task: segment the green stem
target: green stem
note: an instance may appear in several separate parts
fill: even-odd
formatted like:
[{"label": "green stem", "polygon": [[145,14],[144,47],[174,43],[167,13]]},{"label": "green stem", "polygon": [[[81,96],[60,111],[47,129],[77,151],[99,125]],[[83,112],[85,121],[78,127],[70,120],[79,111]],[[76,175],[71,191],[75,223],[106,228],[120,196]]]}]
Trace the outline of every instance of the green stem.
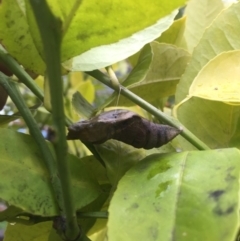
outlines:
[{"label": "green stem", "polygon": [[[121,94],[129,99],[153,115],[157,118],[174,127],[180,129],[182,129],[181,135],[193,145],[200,150],[208,150],[209,148],[207,145],[200,140],[191,132],[185,127],[177,120],[167,115],[166,114],[147,102],[126,88],[122,86],[121,87]],[[112,85],[111,80],[107,75],[98,70],[97,70],[87,72],[86,73],[97,79],[101,82],[108,86],[116,91],[118,91],[119,87]]]},{"label": "green stem", "polygon": [[61,77],[61,67],[60,62],[61,58],[60,54],[61,44],[61,22],[51,12],[45,0],[43,1],[31,0],[30,2],[38,25],[43,43],[47,68],[51,98],[53,121],[56,132],[56,138],[53,142],[56,154],[59,177],[62,185],[63,201],[64,206],[63,213],[64,218],[66,218],[66,226],[65,235],[67,239],[74,240],[79,237],[80,231],[77,221],[76,213],[74,205],[70,177],[70,172],[67,157],[67,146],[65,130],[65,120],[63,100],[63,85]]},{"label": "green stem", "polygon": [[8,93],[13,102],[16,106],[27,125],[29,129],[31,134],[34,138],[39,147],[46,165],[49,171],[52,184],[56,199],[60,210],[63,208],[63,203],[61,185],[60,180],[59,180],[56,168],[56,162],[47,144],[38,127],[37,123],[33,117],[29,109],[25,103],[15,83],[9,78],[2,73],[0,71],[0,83],[3,87]]},{"label": "green stem", "polygon": [[[43,103],[44,97],[44,95],[41,89],[39,89],[39,88],[34,81],[22,67],[18,64],[14,58],[13,58],[8,54],[0,50],[0,58],[12,72],[13,74],[17,76],[19,80],[27,86]],[[87,147],[94,155],[100,162],[104,167],[104,163],[100,156],[93,145],[88,143],[84,143]],[[65,116],[65,125],[68,126],[72,124],[72,121]]]},{"label": "green stem", "polygon": [[78,218],[96,218],[107,219],[108,217],[108,212],[78,212],[77,214]]},{"label": "green stem", "polygon": [[30,75],[22,68],[21,67],[14,58],[7,53],[6,53],[1,50],[0,51],[0,59],[3,63],[7,64],[6,65],[12,73],[18,77],[18,79],[22,81],[43,103],[43,93],[42,91],[36,84],[32,79]]}]

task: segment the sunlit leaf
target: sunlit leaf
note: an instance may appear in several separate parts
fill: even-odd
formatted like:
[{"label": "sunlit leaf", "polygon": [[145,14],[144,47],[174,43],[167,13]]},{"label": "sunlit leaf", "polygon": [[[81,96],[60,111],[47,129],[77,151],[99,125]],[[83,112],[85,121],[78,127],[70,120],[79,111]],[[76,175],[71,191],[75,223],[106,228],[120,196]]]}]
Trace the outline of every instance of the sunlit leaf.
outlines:
[{"label": "sunlit leaf", "polygon": [[162,43],[166,43],[175,45],[182,48],[187,49],[186,42],[184,37],[184,33],[185,27],[186,17],[183,17],[179,19],[174,21],[172,25],[165,31],[164,31],[158,39],[156,39],[157,42]]},{"label": "sunlit leaf", "polygon": [[223,149],[212,151],[198,151],[159,155],[155,154],[148,157],[137,164],[128,171],[121,180],[111,202],[109,210],[108,233],[108,238],[113,241],[130,240],[157,240],[200,241],[204,240],[209,241],[229,241],[234,239],[238,232],[239,222],[239,178],[240,162],[239,164],[240,152],[236,149]]},{"label": "sunlit leaf", "polygon": [[185,72],[182,77],[177,88],[176,97],[176,101],[179,102],[186,98],[188,94],[190,86],[192,82],[199,72],[211,59],[215,57],[219,54],[226,51],[236,50],[240,49],[240,43],[239,39],[240,33],[240,18],[239,20],[240,2],[234,4],[225,10],[222,11],[212,23],[205,31],[202,37],[193,52],[191,60],[188,65]]},{"label": "sunlit leaf", "polygon": [[[0,145],[0,150],[1,156],[0,163],[1,167],[0,172],[1,179],[0,190],[0,199],[3,200],[9,204],[21,209],[25,212],[37,215],[48,216],[52,216],[58,214],[58,210],[52,189],[48,172],[43,162],[40,151],[36,143],[30,136],[14,132],[7,129],[0,129],[0,134],[2,138]],[[97,182],[89,175],[89,171],[83,163],[75,157],[69,155],[68,160],[70,167],[72,178],[72,183],[75,207],[79,209],[91,202],[102,192]],[[83,192],[85,196],[81,196]]]},{"label": "sunlit leaf", "polygon": [[[142,81],[134,83],[127,88],[147,101],[152,102],[150,101],[159,100],[162,98],[167,97],[175,93],[176,87],[178,83],[180,78],[185,70],[190,57],[189,53],[183,49],[169,44],[153,42],[152,41],[151,45],[153,53],[153,59],[150,67],[148,72]],[[119,106],[126,106],[133,105],[133,103],[125,97],[121,96],[119,100]],[[136,72],[139,70],[137,65],[134,70]]]},{"label": "sunlit leaf", "polygon": [[31,70],[36,73],[44,73],[45,69],[45,65],[36,47],[31,35],[29,33],[29,28],[27,20],[25,14],[22,10],[21,6],[19,5],[19,1],[15,0],[3,0],[0,4],[0,36],[1,42],[7,50],[19,63],[23,65],[26,69]]},{"label": "sunlit leaf", "polygon": [[194,48],[198,43],[207,27],[209,26],[219,13],[223,10],[224,6],[222,0],[202,0],[200,1],[196,0],[192,0],[190,1],[189,1],[185,10],[186,21],[186,25],[184,33],[184,37],[186,41],[188,50],[191,54]]},{"label": "sunlit leaf", "polygon": [[239,80],[240,72],[240,53],[239,49],[234,51],[224,52],[216,56],[216,57],[209,61],[207,65],[205,65],[194,80],[189,90],[189,95],[211,100],[226,102],[234,102],[234,104],[240,104],[240,78]]},{"label": "sunlit leaf", "polygon": [[[82,71],[88,71],[96,69],[105,67],[122,60],[134,54],[140,50],[144,45],[152,41],[158,37],[164,31],[170,26],[177,12],[176,11],[164,18],[160,20],[155,24],[130,36],[130,37],[122,39],[116,43],[112,43],[107,45],[101,45],[103,46],[93,48],[86,52],[63,63],[63,66],[68,70],[77,71],[81,70]],[[139,2],[137,8],[139,10]],[[122,23],[122,17],[121,19],[121,25]],[[110,34],[113,36],[115,34]]]},{"label": "sunlit leaf", "polygon": [[[75,71],[82,70],[91,70],[108,66],[123,59],[124,59],[140,50],[146,43],[150,42],[156,38],[165,30],[170,26],[177,12],[173,10],[183,5],[185,1],[179,0],[170,3],[165,0],[160,2],[156,0],[150,4],[147,0],[139,2],[124,1],[124,2],[118,0],[112,1],[109,0],[100,2],[95,0],[87,1],[83,1],[79,8],[74,9],[70,14],[71,9],[74,5],[75,1],[47,0],[53,11],[63,22],[63,27],[65,27],[65,23],[69,18],[73,17],[64,37],[62,45],[62,61],[69,60],[63,64],[66,69]],[[27,3],[27,16],[30,27],[30,31],[38,48],[40,53],[42,53],[42,46],[34,18]]]},{"label": "sunlit leaf", "polygon": [[176,106],[175,111],[177,117],[181,122],[185,126],[195,134],[199,138],[205,143],[212,148],[216,148],[227,147],[231,146],[240,148],[240,135],[239,137],[240,129],[240,106],[231,105],[221,102],[202,99],[202,98],[193,97]]}]

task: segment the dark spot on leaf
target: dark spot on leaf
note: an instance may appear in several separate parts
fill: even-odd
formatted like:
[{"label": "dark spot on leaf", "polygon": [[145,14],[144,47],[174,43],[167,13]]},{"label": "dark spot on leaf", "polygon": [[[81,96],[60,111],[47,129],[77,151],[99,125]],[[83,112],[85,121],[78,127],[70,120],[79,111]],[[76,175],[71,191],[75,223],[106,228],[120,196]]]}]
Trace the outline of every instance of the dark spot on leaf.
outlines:
[{"label": "dark spot on leaf", "polygon": [[213,210],[214,213],[220,216],[223,216],[231,214],[234,210],[235,205],[232,205],[228,207],[229,208],[224,209],[218,206],[216,206]]},{"label": "dark spot on leaf", "polygon": [[234,175],[233,176],[231,172],[236,168],[234,167],[229,167],[227,170],[227,174],[225,178],[226,183],[227,182],[231,182],[235,180],[236,180],[236,177]]},{"label": "dark spot on leaf", "polygon": [[225,178],[226,183],[227,182],[231,182],[237,179],[236,178],[236,177],[232,175],[231,175],[229,172]]},{"label": "dark spot on leaf", "polygon": [[158,232],[159,234],[158,227],[156,226],[154,227],[150,227],[149,229],[150,237],[152,237],[151,241],[152,240],[158,240]]},{"label": "dark spot on leaf", "polygon": [[215,190],[217,191],[210,192],[209,195],[210,198],[214,199],[214,201],[218,201],[220,198],[225,192],[225,190]]},{"label": "dark spot on leaf", "polygon": [[78,34],[77,37],[78,40],[87,41],[85,40],[89,39],[89,35],[82,33],[80,34]]},{"label": "dark spot on leaf", "polygon": [[155,195],[156,198],[160,196],[161,194],[162,193],[166,191],[169,186],[172,182],[173,181],[165,181],[167,182],[163,182],[158,185],[158,188],[155,193],[156,193],[156,197]]},{"label": "dark spot on leaf", "polygon": [[131,206],[131,208],[136,209],[140,206],[139,205],[138,203],[133,203]]},{"label": "dark spot on leaf", "polygon": [[128,195],[126,193],[124,196],[123,194],[123,199],[126,200],[128,200]]},{"label": "dark spot on leaf", "polygon": [[153,203],[154,208],[157,213],[159,213],[161,210],[160,206],[156,205],[158,204]]},{"label": "dark spot on leaf", "polygon": [[150,179],[156,176],[157,175],[165,172],[172,167],[172,166],[167,163],[160,163],[159,166],[152,168],[152,169],[148,174],[147,178]]},{"label": "dark spot on leaf", "polygon": [[22,35],[18,38],[21,42],[21,40],[25,38],[25,37],[26,36]]}]

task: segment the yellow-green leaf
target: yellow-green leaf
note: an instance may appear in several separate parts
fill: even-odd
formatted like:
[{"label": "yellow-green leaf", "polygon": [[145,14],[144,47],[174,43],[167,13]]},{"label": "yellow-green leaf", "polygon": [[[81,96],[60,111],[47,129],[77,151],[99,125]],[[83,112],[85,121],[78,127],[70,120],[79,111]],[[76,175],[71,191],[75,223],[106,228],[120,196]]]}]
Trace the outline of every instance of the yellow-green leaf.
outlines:
[{"label": "yellow-green leaf", "polygon": [[222,102],[209,100],[196,97],[193,97],[189,99],[176,106],[175,109],[176,116],[184,126],[185,126],[191,131],[206,144],[211,148],[237,147],[240,148],[240,126],[239,122],[240,118],[240,106],[230,105]]},{"label": "yellow-green leaf", "polygon": [[[171,95],[175,93],[176,87],[178,83],[180,78],[185,70],[190,57],[189,53],[183,49],[177,47],[173,45],[155,42],[151,42],[151,46],[153,53],[153,57],[152,62],[147,73],[143,76],[140,82],[135,82],[127,87],[129,90],[138,95],[147,101],[151,102]],[[133,103],[122,95],[119,99],[119,106],[126,106],[133,105]],[[136,66],[134,70],[136,74],[137,72],[138,66]],[[141,69],[138,71],[142,71]]]},{"label": "yellow-green leaf", "polygon": [[191,54],[194,48],[198,43],[202,36],[207,26],[208,27],[209,26],[219,13],[219,12],[223,10],[224,6],[222,0],[190,0],[187,5],[186,10],[185,8],[186,22],[186,26],[184,34],[184,37],[186,41],[188,50]]},{"label": "yellow-green leaf", "polygon": [[202,37],[193,52],[191,60],[186,70],[181,79],[177,88],[176,97],[176,101],[179,102],[186,98],[187,94],[188,96],[190,86],[195,78],[203,67],[213,58],[219,54],[226,51],[236,50],[240,49],[240,43],[239,39],[240,33],[240,21],[239,17],[240,7],[240,2],[233,4],[228,8],[222,11],[212,23],[205,31]]},{"label": "yellow-green leaf", "polygon": [[[59,212],[51,185],[49,174],[43,161],[39,148],[31,136],[22,134],[6,129],[0,128],[0,135],[2,138],[0,144],[0,151],[1,155],[0,162],[1,167],[0,172],[1,181],[0,188],[0,199],[3,200],[9,204],[21,209],[27,213],[44,216],[56,216]],[[71,174],[71,179],[74,196],[74,204],[77,210],[90,203],[100,195],[101,191],[100,187],[97,182],[91,175],[84,163],[70,154],[68,158]],[[83,192],[85,196],[81,196]]]},{"label": "yellow-green leaf", "polygon": [[216,57],[209,61],[207,65],[205,65],[194,80],[189,90],[189,95],[199,97],[206,99],[219,101],[226,102],[234,102],[234,104],[240,104],[240,78],[239,80],[240,72],[240,53],[239,49],[234,51],[224,52],[216,56]]},{"label": "yellow-green leaf", "polygon": [[158,39],[156,39],[157,42],[162,43],[167,43],[175,45],[182,48],[187,49],[186,44],[185,38],[184,37],[184,33],[185,27],[186,17],[183,17],[179,19],[174,21],[172,25],[165,31],[164,31]]},{"label": "yellow-green leaf", "polygon": [[0,4],[0,36],[1,42],[9,53],[21,64],[27,69],[32,71],[36,73],[44,73],[45,69],[45,64],[42,59],[29,32],[29,28],[27,20],[24,12],[21,5],[20,6],[20,1],[14,0],[2,0]]},{"label": "yellow-green leaf", "polygon": [[222,150],[196,151],[167,154],[161,155],[157,154],[149,156],[131,168],[121,179],[112,199],[109,208],[108,235],[109,240],[113,241],[132,240],[142,240],[154,241],[158,240],[171,241],[175,240],[180,241],[231,241],[235,239],[239,229],[239,175],[240,165],[239,161],[240,155],[239,150],[235,149],[220,149]]}]

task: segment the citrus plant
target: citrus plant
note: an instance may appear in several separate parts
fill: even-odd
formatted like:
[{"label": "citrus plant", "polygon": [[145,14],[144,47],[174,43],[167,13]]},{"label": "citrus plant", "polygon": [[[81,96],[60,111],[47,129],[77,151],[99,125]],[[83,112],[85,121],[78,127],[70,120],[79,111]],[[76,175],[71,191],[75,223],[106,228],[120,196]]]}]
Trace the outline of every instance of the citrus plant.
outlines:
[{"label": "citrus plant", "polygon": [[[0,106],[5,114],[10,105],[15,114],[0,116],[0,201],[6,205],[6,209],[0,212],[0,221],[8,222],[4,240],[44,241],[60,240],[125,241],[142,240],[185,240],[233,241],[238,239],[239,225],[239,176],[240,168],[239,135],[240,95],[239,91],[240,59],[240,22],[239,18],[240,2],[227,6],[219,0],[192,0],[187,3],[183,0],[165,1],[125,1],[35,0],[1,0],[0,5]],[[109,116],[103,111],[119,109],[125,109],[115,113],[131,113],[131,118],[137,116],[130,111],[138,113],[137,118],[148,125],[151,135],[146,137],[147,142],[154,133],[150,123],[161,123],[177,130],[177,137],[165,145],[147,150],[133,147],[129,139],[134,128],[129,125],[119,138],[119,133],[110,137],[117,137],[100,144],[93,141],[67,140],[68,130],[75,126],[78,119],[89,119],[87,129],[102,119],[94,116]],[[113,121],[106,120],[106,130],[86,131],[88,140],[94,140],[111,129]],[[24,121],[24,134],[17,131],[16,123],[12,120]],[[170,96],[175,96],[174,107],[166,103]],[[121,131],[125,130],[122,126],[116,126]]]}]

